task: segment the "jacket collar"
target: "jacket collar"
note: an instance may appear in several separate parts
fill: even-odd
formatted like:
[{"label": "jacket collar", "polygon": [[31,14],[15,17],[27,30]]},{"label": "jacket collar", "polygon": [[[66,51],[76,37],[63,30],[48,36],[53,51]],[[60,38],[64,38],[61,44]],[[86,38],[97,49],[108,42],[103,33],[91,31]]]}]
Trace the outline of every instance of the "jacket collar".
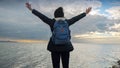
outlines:
[{"label": "jacket collar", "polygon": [[59,17],[54,19],[58,21],[59,20],[65,20],[65,18],[63,17]]}]

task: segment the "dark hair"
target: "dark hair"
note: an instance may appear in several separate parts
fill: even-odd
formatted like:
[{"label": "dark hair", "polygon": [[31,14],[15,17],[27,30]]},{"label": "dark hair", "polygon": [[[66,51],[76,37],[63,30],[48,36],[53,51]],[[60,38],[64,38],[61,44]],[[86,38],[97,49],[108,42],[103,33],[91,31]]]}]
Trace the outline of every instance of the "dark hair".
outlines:
[{"label": "dark hair", "polygon": [[120,66],[120,60],[119,60],[117,62]]},{"label": "dark hair", "polygon": [[64,8],[60,7],[56,9],[54,13],[54,17],[56,18],[59,17],[64,17],[64,14],[63,9]]}]

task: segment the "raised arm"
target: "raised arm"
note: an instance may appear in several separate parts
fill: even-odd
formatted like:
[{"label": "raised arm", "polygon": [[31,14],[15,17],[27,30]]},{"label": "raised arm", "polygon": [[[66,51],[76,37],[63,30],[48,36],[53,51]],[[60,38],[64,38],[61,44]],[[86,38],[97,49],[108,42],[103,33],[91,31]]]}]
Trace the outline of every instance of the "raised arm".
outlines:
[{"label": "raised arm", "polygon": [[44,22],[48,24],[52,23],[50,22],[52,21],[54,21],[41,13],[34,9],[32,9],[31,4],[27,3],[26,2],[26,6],[31,12],[32,10],[32,13],[36,15],[38,17]]},{"label": "raised arm", "polygon": [[91,10],[93,8],[90,7],[88,8],[87,8],[85,12],[74,17],[70,19],[68,19],[69,25],[71,25],[75,23],[77,21],[86,16],[86,14],[88,14]]}]

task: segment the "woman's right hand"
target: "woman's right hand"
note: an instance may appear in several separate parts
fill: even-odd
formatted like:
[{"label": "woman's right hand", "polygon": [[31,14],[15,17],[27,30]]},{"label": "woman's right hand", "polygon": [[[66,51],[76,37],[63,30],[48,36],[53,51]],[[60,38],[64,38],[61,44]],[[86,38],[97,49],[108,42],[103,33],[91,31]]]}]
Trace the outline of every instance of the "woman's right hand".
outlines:
[{"label": "woman's right hand", "polygon": [[92,7],[90,7],[86,9],[86,14],[88,14],[92,9]]},{"label": "woman's right hand", "polygon": [[32,11],[32,9],[31,4],[27,2],[26,5],[27,8]]}]

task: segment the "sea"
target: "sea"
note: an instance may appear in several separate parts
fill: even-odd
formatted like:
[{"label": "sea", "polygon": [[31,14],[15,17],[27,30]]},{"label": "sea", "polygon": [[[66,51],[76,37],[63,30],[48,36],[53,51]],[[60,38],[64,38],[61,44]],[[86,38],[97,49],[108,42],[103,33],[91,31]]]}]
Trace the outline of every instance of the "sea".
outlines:
[{"label": "sea", "polygon": [[[0,42],[0,68],[53,68],[52,65],[51,57],[51,53],[48,51],[47,50],[47,43],[23,43],[7,42]],[[71,53],[70,51],[70,57],[69,68],[111,68],[113,64],[114,65],[120,58],[120,45],[116,44],[118,45],[110,44],[99,44],[83,43],[73,43],[74,49]],[[62,64],[60,64],[61,68],[62,68]]]}]

